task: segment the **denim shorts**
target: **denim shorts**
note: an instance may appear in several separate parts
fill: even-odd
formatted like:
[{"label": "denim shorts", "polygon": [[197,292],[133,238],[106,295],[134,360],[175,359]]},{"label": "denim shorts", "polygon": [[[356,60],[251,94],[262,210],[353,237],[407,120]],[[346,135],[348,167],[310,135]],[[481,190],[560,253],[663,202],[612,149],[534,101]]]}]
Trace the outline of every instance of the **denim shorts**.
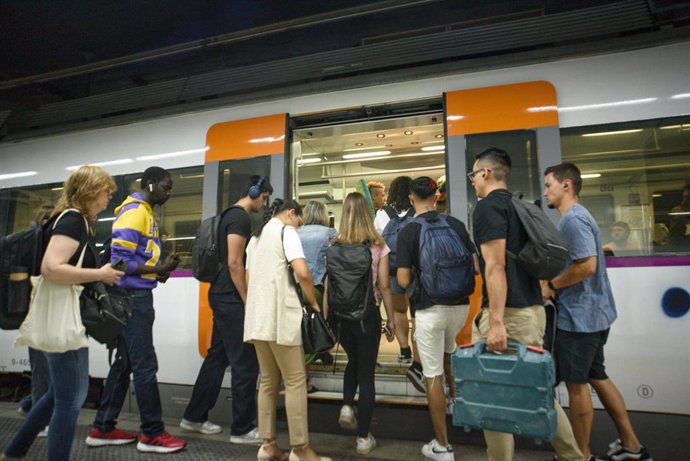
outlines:
[{"label": "denim shorts", "polygon": [[597,332],[573,332],[557,329],[555,345],[557,372],[557,380],[572,384],[586,384],[590,379],[599,380],[607,379],[604,363],[604,349],[609,333],[609,329]]}]

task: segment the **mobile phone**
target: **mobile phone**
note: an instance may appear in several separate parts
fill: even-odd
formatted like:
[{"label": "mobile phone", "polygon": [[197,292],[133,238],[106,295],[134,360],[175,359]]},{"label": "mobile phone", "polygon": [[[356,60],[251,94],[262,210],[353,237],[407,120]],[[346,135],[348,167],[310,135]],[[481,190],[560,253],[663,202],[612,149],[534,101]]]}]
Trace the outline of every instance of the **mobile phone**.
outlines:
[{"label": "mobile phone", "polygon": [[118,259],[114,261],[111,263],[111,267],[119,271],[124,271],[127,266],[125,262],[122,258],[118,258]]},{"label": "mobile phone", "polygon": [[383,334],[384,333],[388,339],[392,338],[392,332],[388,326],[387,324],[382,327]]}]

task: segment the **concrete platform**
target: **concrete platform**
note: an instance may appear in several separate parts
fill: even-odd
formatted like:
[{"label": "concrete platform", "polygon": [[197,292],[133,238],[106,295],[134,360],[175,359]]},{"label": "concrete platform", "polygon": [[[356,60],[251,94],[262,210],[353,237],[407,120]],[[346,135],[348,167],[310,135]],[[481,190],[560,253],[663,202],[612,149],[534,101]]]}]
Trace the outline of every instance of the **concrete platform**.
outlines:
[{"label": "concrete platform", "polygon": [[[317,433],[310,433],[311,444],[319,453],[340,461],[388,460],[395,461],[420,461],[424,459],[420,451],[422,443],[415,441],[398,440],[377,438],[378,448],[365,457],[355,455],[355,436]],[[229,427],[224,427],[224,432],[214,435],[204,435],[186,432],[178,428],[179,420],[166,418],[166,430],[175,435],[185,438],[189,443],[185,451],[170,455],[171,460],[199,460],[250,461],[256,459],[257,447],[232,445],[229,441]],[[95,414],[95,410],[83,409],[80,414],[71,459],[75,460],[102,461],[125,460],[149,461],[160,460],[163,455],[138,453],[134,444],[117,447],[90,448],[83,443]],[[17,404],[10,402],[0,402],[0,446],[4,447],[9,441],[22,422],[22,417],[17,411]],[[480,446],[470,446],[454,445],[456,461],[473,461],[486,460],[485,448]],[[514,461],[544,461],[552,459],[552,455],[547,451],[519,450]],[[137,431],[139,427],[139,414],[122,413],[118,426],[125,430]],[[45,459],[45,439],[37,439],[26,458],[25,461],[37,461]],[[286,426],[279,423],[278,434],[279,445],[284,449],[288,449],[288,440]],[[427,420],[423,420],[419,424],[427,424]]]}]

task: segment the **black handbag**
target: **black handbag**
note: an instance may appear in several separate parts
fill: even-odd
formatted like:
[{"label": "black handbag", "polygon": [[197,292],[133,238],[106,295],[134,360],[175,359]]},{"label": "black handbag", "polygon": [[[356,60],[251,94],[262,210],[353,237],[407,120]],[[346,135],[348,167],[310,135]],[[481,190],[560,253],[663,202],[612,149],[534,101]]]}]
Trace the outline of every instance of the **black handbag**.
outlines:
[{"label": "black handbag", "polygon": [[87,334],[98,342],[114,347],[120,334],[126,326],[134,308],[134,302],[130,294],[124,289],[117,286],[107,287],[101,282],[94,282],[86,285],[80,297],[81,318]]},{"label": "black handbag", "polygon": [[[304,301],[301,288],[296,279],[290,263],[286,260],[289,277],[296,290],[299,301],[302,306],[303,314],[301,322],[301,328],[303,347],[305,354],[320,354],[329,351],[336,343],[335,337],[329,326],[321,313],[315,311]],[[284,227],[281,231],[281,242],[283,241]]]}]

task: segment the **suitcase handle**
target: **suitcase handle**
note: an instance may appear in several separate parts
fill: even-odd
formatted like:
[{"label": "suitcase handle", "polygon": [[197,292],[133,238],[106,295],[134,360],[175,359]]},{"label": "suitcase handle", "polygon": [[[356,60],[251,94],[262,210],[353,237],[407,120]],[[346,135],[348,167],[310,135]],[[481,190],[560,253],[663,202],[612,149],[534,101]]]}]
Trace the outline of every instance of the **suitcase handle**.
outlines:
[{"label": "suitcase handle", "polygon": [[[504,352],[488,352],[486,341],[478,341],[474,346],[475,350],[474,353],[482,368],[486,370],[491,370],[495,372],[512,373],[519,363],[523,361],[527,350],[526,346],[521,343],[508,340],[508,350],[512,350],[516,354],[505,354],[506,360],[496,360],[496,356],[504,355]],[[517,360],[513,360],[508,357],[517,356]]]}]

